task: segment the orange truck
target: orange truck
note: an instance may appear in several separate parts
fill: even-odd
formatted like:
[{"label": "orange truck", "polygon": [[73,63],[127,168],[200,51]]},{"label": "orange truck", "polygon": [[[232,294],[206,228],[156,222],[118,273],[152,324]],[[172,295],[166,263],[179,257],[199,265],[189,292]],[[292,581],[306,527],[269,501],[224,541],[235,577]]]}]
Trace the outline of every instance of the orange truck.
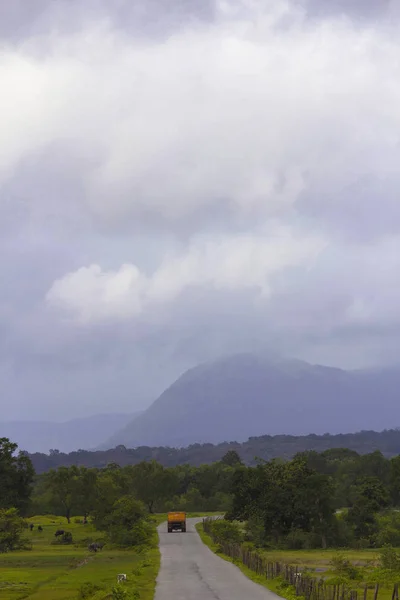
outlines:
[{"label": "orange truck", "polygon": [[179,530],[182,532],[186,532],[186,512],[169,512],[167,520],[168,526],[168,532],[171,532]]}]

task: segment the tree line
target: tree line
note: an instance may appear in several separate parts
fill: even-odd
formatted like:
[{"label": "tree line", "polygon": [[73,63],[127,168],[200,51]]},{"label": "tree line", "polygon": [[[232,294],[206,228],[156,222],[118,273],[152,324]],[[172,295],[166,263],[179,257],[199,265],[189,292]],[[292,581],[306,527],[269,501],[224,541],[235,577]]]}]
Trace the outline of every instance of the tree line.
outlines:
[{"label": "tree line", "polygon": [[29,454],[31,460],[36,472],[41,473],[63,466],[79,465],[89,467],[102,468],[113,462],[117,463],[122,466],[130,465],[154,459],[166,467],[172,467],[189,463],[194,466],[198,466],[219,461],[228,452],[232,450],[238,453],[245,464],[250,465],[256,465],[256,457],[268,460],[278,457],[288,459],[292,458],[296,453],[313,450],[319,452],[334,448],[347,448],[363,454],[379,449],[385,456],[390,457],[400,454],[400,430],[394,429],[381,432],[365,431],[350,434],[293,436],[289,435],[284,435],[252,437],[244,443],[226,442],[219,444],[193,444],[186,448],[150,447],[127,448],[122,445],[112,449],[93,451],[80,450],[66,454],[56,449],[50,450],[48,454],[39,453]]},{"label": "tree line", "polygon": [[379,450],[362,456],[349,449],[332,449],[321,453],[314,451],[299,453],[290,461],[272,460],[253,467],[241,467],[235,470],[232,482],[232,506],[227,515],[228,519],[246,521],[248,539],[257,545],[297,549],[337,547],[370,548],[387,545],[400,546],[400,513],[397,509],[400,504],[400,455],[387,460]]},{"label": "tree line", "polygon": [[170,510],[184,510],[188,512],[217,512],[225,514],[227,520],[245,522],[246,540],[257,545],[283,548],[376,547],[386,544],[400,546],[400,513],[396,510],[400,505],[400,455],[387,459],[379,450],[364,455],[347,448],[335,448],[319,452],[313,451],[299,452],[291,459],[276,458],[268,461],[257,459],[254,466],[246,466],[236,450],[229,450],[219,461],[198,466],[186,464],[168,467],[153,459],[125,466],[112,461],[102,468],[78,465],[62,466],[37,474],[29,457],[4,437],[0,442],[0,541],[5,529],[6,510],[12,519],[35,515],[52,514],[65,517],[67,524],[73,518],[89,519],[101,531],[106,531],[109,538],[124,545],[150,535],[148,516]]}]

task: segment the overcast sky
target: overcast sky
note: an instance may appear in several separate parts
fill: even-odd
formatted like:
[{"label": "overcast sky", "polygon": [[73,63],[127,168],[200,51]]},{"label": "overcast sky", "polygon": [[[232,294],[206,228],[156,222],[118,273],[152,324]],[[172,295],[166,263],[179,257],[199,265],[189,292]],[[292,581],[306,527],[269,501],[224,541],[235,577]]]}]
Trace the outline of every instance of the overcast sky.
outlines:
[{"label": "overcast sky", "polygon": [[0,0],[0,378],[2,418],[64,419],[101,412],[131,412],[148,404],[186,368],[224,353],[270,349],[315,362],[351,368],[398,362],[400,337],[400,12],[398,0],[99,0]]}]

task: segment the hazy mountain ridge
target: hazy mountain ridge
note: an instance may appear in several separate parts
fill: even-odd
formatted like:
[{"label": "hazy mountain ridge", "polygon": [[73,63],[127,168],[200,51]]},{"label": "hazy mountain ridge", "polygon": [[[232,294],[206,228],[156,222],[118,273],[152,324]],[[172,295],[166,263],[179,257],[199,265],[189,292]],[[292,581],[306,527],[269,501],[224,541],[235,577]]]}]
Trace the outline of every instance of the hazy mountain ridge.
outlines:
[{"label": "hazy mountain ridge", "polygon": [[319,365],[312,365],[303,361],[248,354],[240,354],[199,365],[187,371],[175,382],[146,410],[139,417],[112,436],[102,447],[112,447],[123,443],[126,447],[149,446],[163,446],[182,447],[197,443],[216,443],[232,440],[242,442],[252,436],[288,434],[299,436],[308,434],[339,433],[344,431],[383,430],[400,424],[400,404],[398,400],[400,385],[400,368],[350,371]]},{"label": "hazy mountain ridge", "polygon": [[17,443],[20,449],[30,452],[47,452],[51,449],[57,449],[63,452],[69,452],[80,449],[94,449],[106,438],[121,428],[125,423],[130,422],[135,418],[135,413],[127,414],[114,413],[116,414],[100,414],[87,417],[78,418],[63,422],[41,421],[20,421],[0,422],[0,437],[6,437]]},{"label": "hazy mountain ridge", "polygon": [[68,454],[59,453],[50,455],[37,453],[30,456],[36,471],[42,473],[52,468],[75,465],[90,467],[103,468],[112,462],[122,466],[137,464],[142,461],[155,459],[166,467],[187,464],[198,466],[219,461],[230,450],[235,450],[246,464],[253,465],[257,463],[258,459],[270,460],[277,457],[285,459],[291,459],[296,453],[313,450],[319,452],[334,448],[347,448],[364,455],[379,450],[388,458],[400,454],[400,430],[391,429],[380,432],[370,431],[332,435],[327,434],[323,435],[293,436],[286,435],[253,437],[243,443],[227,442],[215,445],[211,444],[194,444],[185,448],[178,449],[166,447],[139,447],[135,449],[130,449],[120,446],[112,449],[91,452],[87,451],[75,452]]}]

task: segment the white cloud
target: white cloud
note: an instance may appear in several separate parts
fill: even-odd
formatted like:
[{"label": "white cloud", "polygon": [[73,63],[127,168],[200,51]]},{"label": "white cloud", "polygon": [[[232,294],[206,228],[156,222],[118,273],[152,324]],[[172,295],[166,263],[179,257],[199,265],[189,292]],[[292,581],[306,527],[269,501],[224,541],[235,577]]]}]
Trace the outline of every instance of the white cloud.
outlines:
[{"label": "white cloud", "polygon": [[285,267],[310,265],[324,246],[324,241],[317,236],[304,238],[285,228],[277,228],[267,237],[246,236],[194,241],[184,255],[166,257],[157,270],[150,277],[143,273],[133,264],[123,264],[118,271],[103,271],[99,264],[83,267],[55,281],[47,294],[47,301],[50,306],[62,308],[84,323],[138,316],[177,300],[180,294],[188,288],[202,286],[233,293],[245,289],[253,289],[256,297],[268,297],[270,292],[270,277]]},{"label": "white cloud", "polygon": [[329,189],[333,195],[368,172],[383,178],[397,169],[400,155],[397,133],[400,126],[400,80],[397,76],[400,36],[389,38],[386,29],[358,28],[344,18],[310,23],[286,1],[263,3],[237,2],[238,12],[230,16],[222,3],[216,23],[183,29],[163,42],[138,40],[121,34],[104,21],[71,36],[34,38],[17,49],[4,50],[0,64],[2,91],[0,99],[0,184],[11,177],[20,161],[50,144],[63,142],[74,149],[81,162],[85,201],[94,215],[108,223],[125,223],[127,218],[165,220],[170,224],[225,201],[240,217],[254,214],[267,217],[289,213],[300,194],[311,188],[318,196]]}]

